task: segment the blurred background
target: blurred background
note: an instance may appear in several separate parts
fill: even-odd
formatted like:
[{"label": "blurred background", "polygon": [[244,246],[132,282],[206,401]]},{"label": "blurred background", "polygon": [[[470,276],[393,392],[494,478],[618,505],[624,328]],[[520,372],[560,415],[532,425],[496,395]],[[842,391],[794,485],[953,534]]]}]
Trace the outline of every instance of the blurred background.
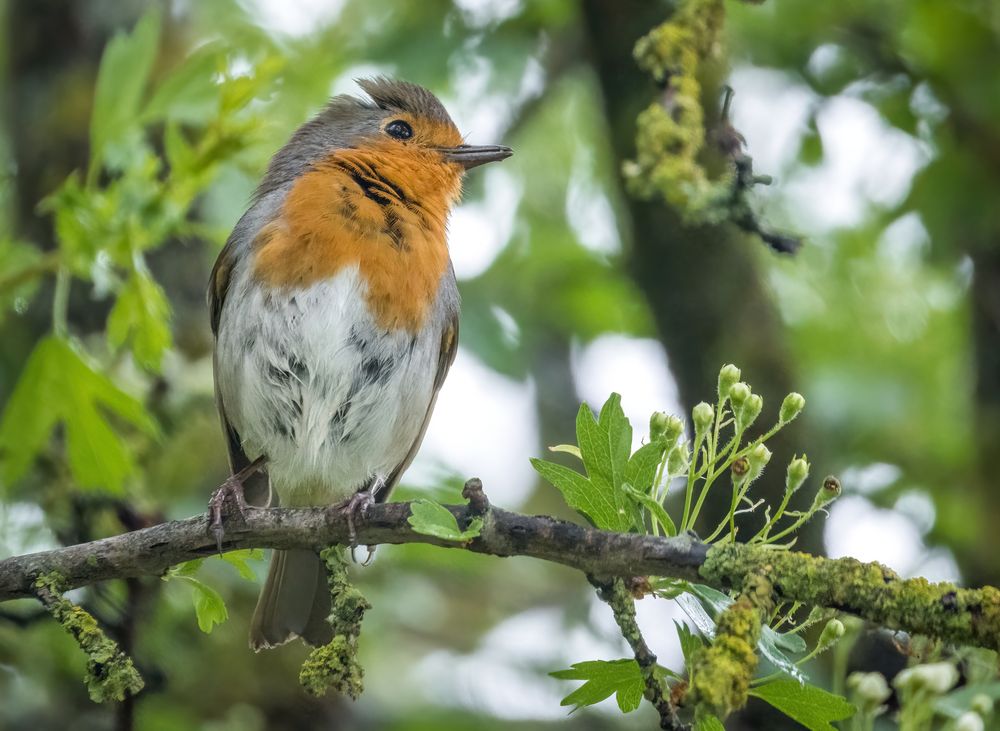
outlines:
[{"label": "blurred background", "polygon": [[[640,438],[654,409],[686,415],[697,401],[712,400],[719,366],[736,362],[772,417],[788,390],[806,396],[806,414],[781,436],[766,489],[779,487],[785,462],[807,451],[816,481],[829,472],[841,476],[845,494],[799,545],[831,555],[882,561],[903,574],[974,584],[1000,582],[1000,491],[996,490],[1000,432],[1000,5],[990,0],[882,0],[727,2],[721,54],[727,69],[704,83],[706,123],[719,118],[722,81],[734,88],[731,123],[743,134],[756,171],[776,178],[752,197],[761,220],[806,240],[797,256],[781,256],[730,225],[689,226],[662,201],[639,202],[624,192],[619,170],[634,151],[635,117],[658,93],[632,60],[633,43],[668,16],[674,5],[646,0],[432,0],[176,0],[165,3],[145,98],[168,87],[138,129],[108,141],[105,169],[142,184],[103,199],[108,211],[137,210],[136,227],[177,214],[143,259],[170,304],[169,344],[142,363],[108,341],[104,331],[122,283],[113,245],[82,236],[95,252],[68,289],[68,328],[117,386],[141,399],[160,427],[156,440],[124,429],[130,462],[116,489],[82,484],[66,463],[60,432],[24,472],[0,487],[0,557],[85,540],[200,511],[227,472],[212,396],[211,341],[203,292],[211,264],[273,153],[332,93],[357,93],[353,78],[382,72],[424,84],[440,95],[469,142],[510,144],[515,157],[472,174],[450,225],[451,252],[463,294],[462,345],[419,457],[396,495],[455,501],[464,478],[480,476],[493,502],[509,509],[572,517],[555,489],[539,482],[527,461],[550,445],[574,441],[573,419],[580,400],[596,405],[617,390]],[[607,609],[577,573],[525,559],[496,559],[431,548],[387,546],[355,577],[373,604],[361,637],[367,689],[359,702],[306,698],[296,680],[305,649],[297,644],[254,656],[245,638],[257,587],[220,561],[208,561],[199,576],[226,597],[230,618],[207,635],[196,626],[190,589],[181,582],[133,581],[73,593],[131,653],[148,684],[137,700],[94,706],[81,681],[84,659],[71,639],[30,601],[0,606],[0,729],[281,729],[650,728],[656,716],[647,706],[623,718],[612,701],[570,716],[558,703],[575,685],[546,676],[574,662],[628,656]],[[51,327],[56,241],[70,236],[67,175],[87,171],[95,141],[89,132],[98,65],[108,40],[131,29],[154,3],[137,0],[0,0],[0,406],[8,399],[35,344]],[[671,603],[647,599],[638,603],[640,621],[663,665],[681,666],[672,620],[684,618]],[[171,169],[188,171],[164,184],[165,198],[136,203],[135,196],[159,186]],[[761,728],[754,703],[731,728]],[[836,683],[826,665],[809,671],[824,684]],[[193,147],[201,162],[181,164]]]}]

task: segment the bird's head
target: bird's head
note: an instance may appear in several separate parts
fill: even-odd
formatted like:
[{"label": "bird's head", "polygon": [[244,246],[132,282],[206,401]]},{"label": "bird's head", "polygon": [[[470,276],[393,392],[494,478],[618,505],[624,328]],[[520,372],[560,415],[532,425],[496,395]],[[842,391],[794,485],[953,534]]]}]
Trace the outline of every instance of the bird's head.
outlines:
[{"label": "bird's head", "polygon": [[384,77],[375,77],[356,81],[369,98],[365,99],[347,95],[334,96],[322,112],[299,129],[285,147],[273,159],[261,192],[279,187],[333,156],[357,163],[417,198],[443,197],[447,206],[459,195],[463,172],[486,163],[502,160],[513,154],[510,148],[498,145],[468,145],[439,99],[424,87],[412,83]]}]

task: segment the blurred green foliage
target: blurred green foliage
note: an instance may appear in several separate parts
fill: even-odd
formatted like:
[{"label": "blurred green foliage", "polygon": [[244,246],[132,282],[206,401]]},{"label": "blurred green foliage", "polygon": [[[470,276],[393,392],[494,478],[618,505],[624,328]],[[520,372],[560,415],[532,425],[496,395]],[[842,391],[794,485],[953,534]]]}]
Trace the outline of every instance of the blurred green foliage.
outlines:
[{"label": "blurred green foliage", "polygon": [[[763,72],[778,85],[736,89],[734,123],[755,100],[769,107],[769,124],[743,130],[752,156],[787,126],[774,187],[757,201],[767,221],[806,234],[807,244],[795,259],[778,258],[750,240],[754,265],[730,280],[705,270],[658,297],[632,267],[634,253],[646,242],[668,239],[685,258],[684,243],[729,237],[721,228],[649,229],[625,196],[609,131],[623,114],[631,121],[658,93],[631,59],[632,43],[668,16],[672,3],[650,5],[655,17],[618,48],[619,65],[641,81],[609,72],[610,59],[595,53],[595,23],[611,39],[629,5],[589,0],[400,3],[354,0],[327,5],[225,0],[191,3],[10,1],[0,4],[0,328],[0,446],[0,545],[5,552],[83,540],[202,510],[208,494],[225,476],[224,450],[212,403],[210,340],[202,296],[209,266],[273,152],[334,91],[350,89],[350,77],[384,70],[430,86],[457,110],[518,151],[502,170],[470,181],[465,203],[476,207],[502,184],[515,189],[508,237],[486,267],[463,280],[462,347],[492,370],[533,386],[542,446],[569,440],[576,403],[575,354],[606,333],[669,340],[657,327],[668,305],[696,332],[725,327],[709,315],[712,303],[760,278],[780,318],[755,309],[756,333],[719,331],[723,359],[741,363],[760,332],[779,332],[795,386],[809,398],[808,444],[821,471],[860,475],[875,462],[893,467],[865,497],[887,507],[906,495],[923,495],[935,509],[925,541],[950,547],[969,581],[997,581],[1000,540],[994,458],[1000,432],[1000,214],[995,203],[1000,187],[1000,11],[992,0],[768,1],[760,5],[726,2],[721,55],[734,70]],[[572,572],[523,560],[502,561],[421,547],[399,547],[356,575],[373,603],[361,642],[367,694],[354,706],[305,698],[295,679],[305,648],[249,655],[244,635],[256,588],[216,560],[199,567],[198,580],[224,598],[231,617],[207,635],[198,630],[188,581],[138,581],[94,587],[77,598],[135,660],[148,686],[137,701],[110,708],[92,706],[80,681],[85,661],[70,640],[29,602],[0,607],[0,728],[205,729],[645,727],[654,721],[647,707],[621,721],[614,705],[564,718],[555,704],[569,689],[544,673],[580,660],[570,645],[598,646],[609,661],[623,654],[607,630],[607,614]],[[875,146],[901,139],[917,159],[894,198],[877,170],[853,190],[855,216],[813,216],[836,205],[839,146],[829,111],[845,101],[877,120]],[[621,108],[608,108],[609,80],[644,90]],[[568,511],[542,487],[525,502],[529,510]],[[611,217],[611,243],[593,243],[594,210]],[[720,73],[699,79],[710,125]],[[680,372],[696,354],[672,347],[669,367]],[[806,100],[804,114],[778,103],[786,91]],[[520,648],[508,639],[518,626],[535,633]],[[462,479],[456,477],[434,498],[454,497]],[[761,704],[751,704],[743,727],[753,728]],[[486,485],[492,499],[504,505],[503,485]],[[680,658],[672,638],[656,651]],[[482,423],[483,440],[503,440]]]}]

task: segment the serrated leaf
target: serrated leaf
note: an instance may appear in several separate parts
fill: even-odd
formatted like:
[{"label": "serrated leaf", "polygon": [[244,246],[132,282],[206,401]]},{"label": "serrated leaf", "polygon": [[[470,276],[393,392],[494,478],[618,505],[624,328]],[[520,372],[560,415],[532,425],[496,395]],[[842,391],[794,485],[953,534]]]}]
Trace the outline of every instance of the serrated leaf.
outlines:
[{"label": "serrated leaf", "polygon": [[241,550],[230,551],[221,555],[221,559],[235,567],[241,578],[252,582],[256,581],[256,574],[252,567],[249,565],[248,561],[262,561],[264,557],[263,549],[239,549]]},{"label": "serrated leaf", "polygon": [[857,709],[844,698],[812,685],[800,683],[794,680],[778,680],[751,689],[749,694],[763,700],[776,708],[811,731],[837,731],[830,723],[852,717]]},{"label": "serrated leaf", "polygon": [[101,58],[95,90],[90,129],[91,146],[88,179],[92,179],[104,159],[107,145],[110,141],[124,136],[127,131],[139,123],[140,104],[158,48],[161,19],[160,10],[154,6],[141,19],[130,34],[119,33],[108,43]]},{"label": "serrated leaf", "polygon": [[570,454],[582,460],[582,455],[578,446],[569,444],[561,444],[548,447],[549,451],[553,452]]},{"label": "serrated leaf", "polygon": [[[686,587],[690,594],[683,594],[676,599],[677,603],[697,627],[701,633],[711,640],[715,638],[715,618],[734,602],[729,596],[711,587],[698,584],[688,583]],[[778,647],[779,642],[790,647],[795,647],[797,652],[805,649],[805,642],[795,635],[780,635],[768,626],[763,626],[758,646],[759,653],[778,669],[786,673],[800,683],[804,683],[807,677]]]},{"label": "serrated leaf", "polygon": [[421,499],[411,502],[411,514],[408,519],[409,524],[415,532],[447,540],[463,542],[468,541],[480,535],[483,523],[482,518],[474,518],[465,531],[461,530],[454,515],[445,507],[433,501],[425,499]]},{"label": "serrated leaf", "polygon": [[657,470],[664,456],[665,444],[661,442],[651,442],[642,446],[629,458],[624,477],[624,481],[641,491],[649,492],[653,485]]},{"label": "serrated leaf", "polygon": [[690,665],[694,651],[704,646],[701,636],[691,631],[689,627],[685,624],[674,620],[675,626],[683,656],[686,664]]},{"label": "serrated leaf", "polygon": [[598,703],[615,694],[620,709],[625,713],[635,710],[640,704],[644,688],[644,681],[637,663],[634,659],[622,659],[611,661],[588,661],[573,664],[570,669],[552,672],[551,676],[559,679],[587,681],[563,699],[559,705],[572,705],[574,710]]},{"label": "serrated leaf", "polygon": [[156,435],[156,426],[140,402],[119,389],[107,378],[91,369],[65,340],[50,335],[40,341],[28,360],[0,421],[0,476],[8,485],[20,478],[45,446],[54,426],[64,423],[69,467],[76,482],[82,487],[119,492],[126,477],[134,471],[132,451],[111,427],[106,418],[109,413],[148,434]]},{"label": "serrated leaf", "polygon": [[638,503],[647,509],[656,519],[664,529],[668,536],[672,536],[676,535],[676,527],[672,519],[661,504],[649,494],[635,489],[630,484],[626,483],[622,487],[625,493]]},{"label": "serrated leaf", "polygon": [[588,517],[595,526],[603,528],[617,528],[618,516],[616,505],[607,490],[597,489],[587,477],[565,466],[532,457],[530,461],[535,470],[548,482],[559,489],[568,505]]},{"label": "serrated leaf", "polygon": [[127,341],[136,362],[148,370],[155,372],[159,371],[163,355],[172,342],[169,325],[171,310],[165,294],[160,286],[145,273],[135,271],[119,293],[116,302],[109,315],[107,325],[107,337],[112,348],[118,348]]},{"label": "serrated leaf", "polygon": [[199,629],[206,634],[210,633],[216,624],[220,624],[228,619],[228,611],[222,596],[215,590],[203,582],[188,575],[180,575],[176,578],[183,579],[191,586],[195,610]]}]

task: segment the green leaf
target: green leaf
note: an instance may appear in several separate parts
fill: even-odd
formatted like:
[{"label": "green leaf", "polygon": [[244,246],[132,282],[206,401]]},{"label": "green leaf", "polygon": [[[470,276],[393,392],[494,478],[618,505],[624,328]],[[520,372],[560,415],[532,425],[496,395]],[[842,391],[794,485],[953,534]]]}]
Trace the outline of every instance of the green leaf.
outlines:
[{"label": "green leaf", "polygon": [[461,530],[454,515],[445,507],[433,501],[425,499],[421,499],[411,502],[411,514],[408,518],[408,522],[415,532],[447,540],[463,542],[468,541],[480,535],[483,523],[482,518],[474,518],[469,524],[466,530]]},{"label": "green leaf", "polygon": [[723,723],[715,716],[706,712],[699,712],[696,716],[694,728],[695,731],[726,731]]},{"label": "green leaf", "polygon": [[263,549],[242,549],[228,552],[221,555],[221,559],[234,566],[242,578],[252,582],[256,582],[256,574],[252,567],[249,565],[248,561],[262,561],[264,557]]},{"label": "green leaf", "polygon": [[112,414],[148,434],[156,435],[156,426],[139,401],[120,390],[107,378],[91,369],[65,340],[50,335],[40,341],[28,360],[0,421],[0,477],[8,484],[20,478],[45,446],[54,427],[64,423],[69,467],[74,478],[81,487],[120,492],[126,477],[134,471],[133,451],[107,422],[106,414]]},{"label": "green leaf", "polygon": [[656,471],[663,459],[666,445],[661,441],[647,443],[641,447],[630,457],[625,471],[624,480],[640,491],[650,492],[656,476]]},{"label": "green leaf", "polygon": [[938,699],[935,703],[935,710],[940,714],[953,718],[957,718],[963,713],[970,710],[973,699],[979,695],[984,695],[990,698],[995,702],[1000,700],[1000,680],[988,683],[977,683],[964,686]]},{"label": "green leaf", "polygon": [[687,625],[674,620],[675,626],[683,656],[686,664],[690,666],[692,657],[695,650],[702,648],[704,644],[700,635],[691,631]]},{"label": "green leaf", "polygon": [[127,340],[136,363],[153,372],[159,372],[163,354],[171,344],[170,319],[170,307],[162,288],[144,272],[135,271],[121,290],[108,318],[107,333],[109,344],[113,349],[122,346]]},{"label": "green leaf", "polygon": [[532,459],[531,463],[541,476],[559,489],[570,506],[582,513],[597,527],[610,530],[627,531],[640,524],[640,518],[635,505],[622,488],[631,448],[632,429],[620,406],[620,395],[612,394],[602,409],[599,419],[595,419],[587,404],[582,404],[578,412],[576,423],[577,438],[586,476],[566,467],[539,459]]},{"label": "green leaf", "polygon": [[547,481],[560,490],[568,505],[586,516],[595,526],[603,528],[616,528],[618,524],[618,516],[614,501],[606,491],[596,488],[587,477],[565,466],[532,457],[530,461],[535,470]]},{"label": "green leaf", "polygon": [[657,500],[647,493],[637,490],[627,483],[622,486],[625,493],[648,510],[660,524],[668,536],[672,536],[676,535],[676,527],[673,521],[663,506]]},{"label": "green leaf", "polygon": [[800,683],[794,680],[778,680],[750,689],[750,695],[760,698],[812,731],[836,731],[831,722],[849,718],[856,712],[856,708],[844,698],[812,685]]},{"label": "green leaf", "polygon": [[139,124],[140,104],[158,48],[161,19],[161,12],[154,6],[141,19],[131,34],[119,33],[109,42],[102,55],[96,83],[90,129],[91,148],[88,180],[92,180],[104,159],[108,143],[121,137]]},{"label": "green leaf", "polygon": [[215,625],[227,621],[228,613],[223,597],[215,590],[203,582],[188,575],[179,575],[177,577],[189,583],[193,590],[193,599],[198,625],[201,631],[205,633],[211,633]]},{"label": "green leaf", "polygon": [[224,62],[221,44],[211,43],[198,49],[168,75],[156,88],[142,113],[142,123],[164,120],[196,124],[205,122],[218,108],[219,98],[218,76]]},{"label": "green leaf", "polygon": [[[679,595],[676,600],[701,633],[711,640],[715,635],[715,618],[734,602],[729,596],[711,587],[692,583],[687,583],[686,590],[691,593]],[[778,669],[786,673],[798,682],[805,682],[805,676],[798,666],[779,649],[779,645],[794,652],[800,652],[806,649],[805,642],[799,636],[786,634],[780,635],[768,626],[764,626],[758,644],[758,650],[762,656]]]},{"label": "green leaf", "polygon": [[559,705],[572,705],[574,710],[603,701],[614,693],[620,709],[625,713],[635,710],[640,704],[644,688],[644,681],[637,663],[634,659],[623,659],[611,661],[587,661],[573,664],[570,669],[552,672],[551,676],[559,679],[587,681],[563,699]]}]

